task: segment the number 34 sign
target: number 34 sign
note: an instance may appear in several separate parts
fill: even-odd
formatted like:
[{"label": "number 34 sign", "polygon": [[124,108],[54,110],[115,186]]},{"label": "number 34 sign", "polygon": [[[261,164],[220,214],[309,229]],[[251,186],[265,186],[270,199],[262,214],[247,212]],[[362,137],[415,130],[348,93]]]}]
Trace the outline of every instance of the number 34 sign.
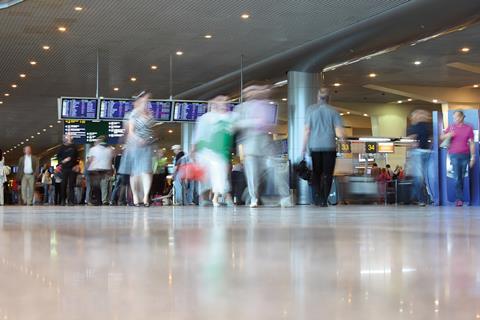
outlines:
[{"label": "number 34 sign", "polygon": [[372,154],[377,153],[377,143],[375,142],[369,142],[365,143],[365,152],[368,154]]}]

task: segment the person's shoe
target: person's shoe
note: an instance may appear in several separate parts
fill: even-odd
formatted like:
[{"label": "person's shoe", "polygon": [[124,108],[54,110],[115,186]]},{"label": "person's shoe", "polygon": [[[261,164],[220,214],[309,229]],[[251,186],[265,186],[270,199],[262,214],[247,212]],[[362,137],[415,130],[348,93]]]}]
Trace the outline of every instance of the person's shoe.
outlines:
[{"label": "person's shoe", "polygon": [[201,202],[200,200],[199,206],[202,207],[207,207],[212,205],[212,202],[208,200],[202,200]]},{"label": "person's shoe", "polygon": [[234,202],[231,200],[227,200],[226,202],[226,206],[231,208],[235,206]]},{"label": "person's shoe", "polygon": [[250,205],[250,208],[257,208],[258,206],[258,201],[252,201]]},{"label": "person's shoe", "polygon": [[321,207],[328,207],[328,203],[324,202],[325,203],[321,203],[320,206]]},{"label": "person's shoe", "polygon": [[216,201],[211,202],[213,203],[213,207],[220,207],[220,203]]},{"label": "person's shoe", "polygon": [[282,208],[286,208],[293,207],[293,205],[291,201],[291,198],[289,197],[285,197],[280,200],[280,205]]},{"label": "person's shoe", "polygon": [[426,205],[426,203],[422,202],[421,202],[417,204],[421,207],[425,207]]},{"label": "person's shoe", "polygon": [[144,207],[148,208],[149,206],[150,208],[150,203],[148,202],[147,201],[144,205]]},{"label": "person's shoe", "polygon": [[459,200],[457,200],[455,204],[456,207],[462,207],[463,205],[463,201]]}]

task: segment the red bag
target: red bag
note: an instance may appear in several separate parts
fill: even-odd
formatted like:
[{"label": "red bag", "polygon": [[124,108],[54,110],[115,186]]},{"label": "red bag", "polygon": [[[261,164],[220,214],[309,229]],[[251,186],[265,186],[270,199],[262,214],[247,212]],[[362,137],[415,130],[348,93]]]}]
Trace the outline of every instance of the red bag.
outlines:
[{"label": "red bag", "polygon": [[203,168],[202,168],[198,165],[194,163],[187,163],[189,164],[184,164],[179,166],[178,173],[180,179],[182,180],[203,181],[205,177],[205,172]]}]

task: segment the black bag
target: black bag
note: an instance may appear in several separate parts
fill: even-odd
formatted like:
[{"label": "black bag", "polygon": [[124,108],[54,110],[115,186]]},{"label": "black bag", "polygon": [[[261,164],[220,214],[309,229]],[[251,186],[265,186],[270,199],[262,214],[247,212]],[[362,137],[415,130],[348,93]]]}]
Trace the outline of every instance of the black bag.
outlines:
[{"label": "black bag", "polygon": [[296,166],[295,164],[295,172],[297,175],[299,177],[304,180],[309,181],[310,181],[312,176],[312,172],[308,166],[306,161],[305,160],[301,160]]}]

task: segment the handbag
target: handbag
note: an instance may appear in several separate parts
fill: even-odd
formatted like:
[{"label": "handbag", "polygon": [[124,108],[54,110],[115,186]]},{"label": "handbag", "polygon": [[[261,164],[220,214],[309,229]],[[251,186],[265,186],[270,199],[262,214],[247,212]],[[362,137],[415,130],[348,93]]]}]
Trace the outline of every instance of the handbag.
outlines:
[{"label": "handbag", "polygon": [[312,170],[309,168],[305,159],[303,159],[296,165],[295,166],[295,171],[298,176],[299,177],[303,180],[308,181],[310,181],[312,176]]},{"label": "handbag", "polygon": [[198,165],[194,163],[187,163],[179,166],[178,173],[180,179],[182,180],[199,181],[203,181],[205,178],[205,172],[203,168]]}]

